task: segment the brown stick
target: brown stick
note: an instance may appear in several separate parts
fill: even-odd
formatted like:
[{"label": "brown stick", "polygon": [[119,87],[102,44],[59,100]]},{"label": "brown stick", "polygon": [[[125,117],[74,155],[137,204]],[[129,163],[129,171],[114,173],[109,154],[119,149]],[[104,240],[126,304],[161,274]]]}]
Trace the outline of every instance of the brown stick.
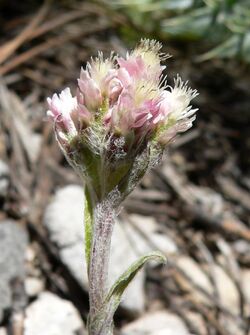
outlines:
[{"label": "brown stick", "polygon": [[14,53],[14,52],[23,42],[27,40],[34,30],[39,24],[42,21],[49,9],[49,2],[51,1],[46,1],[35,16],[19,35],[12,40],[6,43],[0,47],[0,64],[4,62],[10,55]]},{"label": "brown stick", "polygon": [[16,67],[24,63],[38,55],[54,47],[58,47],[71,40],[73,40],[80,37],[81,36],[85,36],[91,33],[95,33],[104,29],[107,28],[107,23],[99,23],[98,25],[93,28],[89,27],[84,31],[77,31],[76,33],[64,36],[54,37],[45,42],[40,44],[29,50],[17,56],[11,61],[5,65],[1,67],[0,68],[0,75],[4,75],[12,70]]}]

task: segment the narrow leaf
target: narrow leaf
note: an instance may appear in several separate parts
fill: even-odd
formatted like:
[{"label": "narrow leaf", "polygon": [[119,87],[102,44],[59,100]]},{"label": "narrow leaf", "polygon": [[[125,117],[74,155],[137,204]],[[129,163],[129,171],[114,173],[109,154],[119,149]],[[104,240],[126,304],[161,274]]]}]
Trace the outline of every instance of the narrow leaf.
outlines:
[{"label": "narrow leaf", "polygon": [[111,288],[106,298],[105,306],[107,304],[109,305],[109,309],[110,317],[114,314],[120,302],[122,295],[129,284],[135,276],[137,273],[143,266],[147,261],[149,261],[153,260],[158,262],[165,263],[166,261],[166,257],[161,253],[157,251],[155,251],[143,256],[140,258],[135,262],[120,276]]}]

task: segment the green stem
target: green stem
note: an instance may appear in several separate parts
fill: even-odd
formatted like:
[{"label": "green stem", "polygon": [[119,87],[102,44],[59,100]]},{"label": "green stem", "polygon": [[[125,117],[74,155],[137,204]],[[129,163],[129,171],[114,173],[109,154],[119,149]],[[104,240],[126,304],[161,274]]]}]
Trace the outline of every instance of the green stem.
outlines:
[{"label": "green stem", "polygon": [[93,229],[93,211],[91,197],[88,187],[85,185],[84,191],[85,195],[84,213],[85,241],[85,254],[88,272],[89,273],[90,260],[91,252],[92,241]]}]

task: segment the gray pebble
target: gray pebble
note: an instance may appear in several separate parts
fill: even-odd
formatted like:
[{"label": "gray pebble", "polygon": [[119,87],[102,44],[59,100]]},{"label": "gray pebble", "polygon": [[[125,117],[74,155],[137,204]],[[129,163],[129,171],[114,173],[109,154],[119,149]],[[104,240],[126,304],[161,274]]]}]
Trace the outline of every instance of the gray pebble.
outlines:
[{"label": "gray pebble", "polygon": [[[20,227],[19,225],[12,221],[4,221],[0,223],[0,321],[2,317],[4,310],[12,307],[15,308],[22,308],[26,302],[23,296],[22,287],[22,283],[24,279],[25,271],[25,250],[27,246],[28,238],[25,230]],[[14,295],[15,299],[12,299]]]}]

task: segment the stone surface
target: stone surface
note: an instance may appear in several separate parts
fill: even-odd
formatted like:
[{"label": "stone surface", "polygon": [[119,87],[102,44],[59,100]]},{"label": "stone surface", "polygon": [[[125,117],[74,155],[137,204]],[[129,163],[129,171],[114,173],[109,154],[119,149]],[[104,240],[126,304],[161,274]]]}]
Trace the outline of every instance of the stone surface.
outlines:
[{"label": "stone surface", "polygon": [[250,270],[243,270],[242,273],[242,288],[244,296],[247,302],[246,311],[246,315],[250,315]]},{"label": "stone surface", "polygon": [[[198,263],[194,261],[194,260],[187,256],[180,256],[176,261],[176,265],[190,278],[193,283],[200,286],[201,288],[209,293],[213,293],[213,287],[204,271],[201,268]],[[190,284],[189,280],[184,280],[182,276],[180,276],[180,283],[183,288],[188,291],[192,292],[192,296],[199,301],[206,303],[209,303],[210,300],[203,294],[198,291],[197,289],[193,289],[192,285]]]},{"label": "stone surface", "polygon": [[[24,279],[25,269],[24,265],[25,261],[25,251],[27,244],[28,239],[25,230],[15,223],[11,221],[5,221],[0,223],[0,320],[1,320],[4,310],[10,308],[12,302],[12,298],[11,282],[16,279],[21,281]],[[18,301],[14,302],[18,304]]]},{"label": "stone surface", "polygon": [[75,335],[77,331],[83,329],[83,324],[80,316],[78,312],[71,302],[64,300],[53,294],[49,292],[44,292],[40,294],[39,298],[35,301],[27,308],[26,313],[26,317],[24,323],[24,335]]},{"label": "stone surface", "polygon": [[[218,294],[219,299],[222,305],[235,313],[239,313],[239,295],[236,287],[232,280],[220,266],[214,264],[213,269],[213,276]],[[199,264],[192,259],[186,256],[182,256],[177,259],[176,263],[181,270],[190,278],[192,282],[200,286],[204,290],[210,294],[213,294],[214,290],[213,286],[208,277],[206,273],[202,269]],[[210,299],[196,289],[193,289],[192,285],[186,280],[184,281],[180,278],[182,284],[186,290],[192,292],[192,296],[196,299],[207,304],[211,303]]]},{"label": "stone surface", "polygon": [[229,315],[228,318],[225,314],[220,317],[220,322],[223,328],[226,333],[226,334],[241,335],[246,335],[246,330],[244,329],[242,329],[242,325],[240,325],[240,321],[238,324],[235,319],[232,319]]},{"label": "stone surface", "polygon": [[[133,228],[130,229],[134,231],[131,233],[131,237],[135,236],[134,244],[134,248],[141,248],[141,252],[143,253],[151,251],[153,247],[154,248],[161,251],[166,255],[173,254],[177,253],[177,247],[174,241],[165,234],[159,233],[159,227],[154,217],[143,216],[136,214],[130,214],[129,219],[133,224]],[[135,230],[137,230],[137,234],[133,234]],[[127,223],[125,223],[126,226],[131,227],[131,225],[127,225]],[[142,236],[143,233],[144,239]]]},{"label": "stone surface", "polygon": [[[115,279],[124,271],[141,255],[143,255],[153,250],[158,250],[158,249],[167,254],[176,252],[177,248],[171,240],[156,231],[157,226],[153,218],[149,217],[144,217],[137,215],[132,215],[128,217],[130,220],[126,222],[118,222],[115,226],[111,249],[111,264],[112,278]],[[130,284],[124,295],[122,300],[123,306],[132,311],[139,312],[143,311],[145,302],[144,289],[145,272],[142,269],[136,276]],[[130,223],[131,220],[133,224]]]},{"label": "stone surface", "polygon": [[125,326],[121,331],[121,335],[190,335],[186,326],[183,322],[177,315],[170,313],[166,311],[158,311],[153,313],[147,314],[135,321]]},{"label": "stone surface", "polygon": [[7,332],[6,328],[2,327],[0,327],[0,335],[7,335]]},{"label": "stone surface", "polygon": [[234,313],[237,314],[239,313],[240,299],[238,291],[234,283],[230,277],[228,275],[220,266],[216,265],[215,265],[214,269],[215,283],[217,287],[219,298],[222,305],[229,310]]},{"label": "stone surface", "polygon": [[236,241],[232,243],[232,245],[236,252],[240,254],[240,255],[249,254],[250,254],[250,243],[247,241],[239,239],[239,240]]},{"label": "stone surface", "polygon": [[[58,191],[49,206],[47,207],[44,218],[44,223],[48,230],[52,241],[59,247],[60,256],[62,260],[82,286],[87,290],[87,278],[84,249],[84,232],[83,217],[84,195],[81,187],[74,185],[70,185]],[[142,254],[146,253],[153,249],[160,249],[164,252],[176,252],[177,248],[171,240],[156,232],[156,223],[152,221],[152,218],[133,216],[132,219],[135,225],[132,225],[128,222],[120,222],[115,225],[112,241],[111,252],[110,283],[113,283],[116,278],[134,261]],[[144,289],[144,273],[142,270],[135,278],[124,295],[122,306],[132,312],[142,312],[145,304]],[[145,234],[144,238],[138,229],[139,224]]]},{"label": "stone surface", "polygon": [[[185,312],[185,320],[187,320],[191,325],[197,329],[197,334],[205,335],[209,335],[206,324],[206,322],[203,317],[200,313],[193,312],[189,310],[186,314]],[[192,334],[189,335],[196,335],[196,333]]]},{"label": "stone surface", "polygon": [[4,198],[7,194],[7,192],[9,184],[9,169],[8,165],[4,162],[0,160],[0,197]]},{"label": "stone surface", "polygon": [[44,284],[42,280],[38,278],[34,277],[27,277],[25,280],[25,289],[26,293],[29,297],[33,297],[36,296],[43,291],[44,288]]}]

